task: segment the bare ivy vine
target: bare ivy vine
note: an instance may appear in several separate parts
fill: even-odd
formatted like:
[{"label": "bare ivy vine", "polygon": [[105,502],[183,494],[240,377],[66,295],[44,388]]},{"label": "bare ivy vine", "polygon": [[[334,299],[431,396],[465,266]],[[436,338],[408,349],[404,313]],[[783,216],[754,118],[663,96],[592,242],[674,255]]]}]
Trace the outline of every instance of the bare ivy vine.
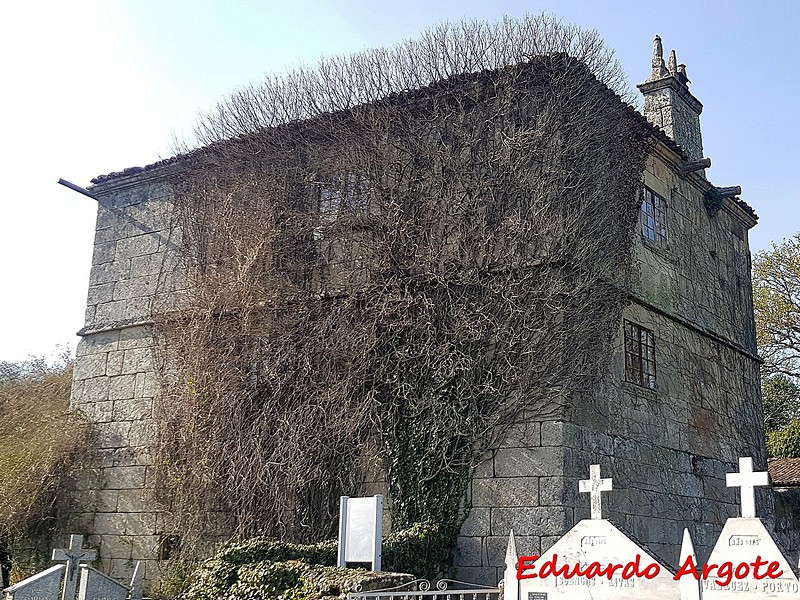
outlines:
[{"label": "bare ivy vine", "polygon": [[627,275],[638,207],[637,191],[650,143],[647,129],[606,85],[620,89],[619,70],[597,36],[538,15],[496,24],[466,23],[442,26],[396,48],[325,60],[314,70],[301,70],[237,92],[201,120],[197,135],[204,147],[186,154],[174,179],[176,221],[188,282],[178,311],[164,305],[156,327],[163,359],[162,392],[157,404],[163,484],[174,530],[190,541],[213,535],[268,535],[299,541],[324,540],[336,529],[339,495],[357,495],[371,476],[385,477],[395,527],[432,520],[456,532],[466,513],[465,493],[472,467],[516,422],[564,417],[597,383],[624,301],[619,284]]}]

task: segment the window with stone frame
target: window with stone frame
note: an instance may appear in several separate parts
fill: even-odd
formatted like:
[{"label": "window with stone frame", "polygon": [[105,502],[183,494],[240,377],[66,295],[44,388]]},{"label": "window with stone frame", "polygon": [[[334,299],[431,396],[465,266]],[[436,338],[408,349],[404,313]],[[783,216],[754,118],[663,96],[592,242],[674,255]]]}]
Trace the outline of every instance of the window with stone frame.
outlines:
[{"label": "window with stone frame", "polygon": [[313,235],[315,240],[320,241],[326,237],[325,228],[332,225],[341,217],[352,216],[362,216],[369,213],[369,185],[366,178],[356,172],[348,172],[343,176],[335,177],[328,181],[317,184],[317,208],[319,216],[319,226],[314,228]]},{"label": "window with stone frame", "polygon": [[654,333],[650,330],[625,319],[624,323],[625,363],[625,380],[648,389],[656,389],[655,337]]},{"label": "window with stone frame", "polygon": [[666,200],[651,189],[645,186],[643,188],[643,196],[640,214],[641,232],[644,239],[656,245],[665,245],[667,240],[667,207]]},{"label": "window with stone frame", "polygon": [[368,212],[368,187],[367,180],[359,174],[350,171],[343,177],[337,177],[319,187],[319,211],[324,221],[331,221],[336,219],[339,215],[349,213],[354,214]]}]

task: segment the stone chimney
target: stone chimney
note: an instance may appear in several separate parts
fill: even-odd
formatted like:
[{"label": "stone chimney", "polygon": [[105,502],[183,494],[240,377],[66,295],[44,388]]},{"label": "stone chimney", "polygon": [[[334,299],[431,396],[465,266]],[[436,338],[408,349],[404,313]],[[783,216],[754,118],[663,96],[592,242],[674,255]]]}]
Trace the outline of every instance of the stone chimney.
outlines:
[{"label": "stone chimney", "polygon": [[664,60],[661,38],[656,36],[653,43],[652,71],[650,77],[643,83],[637,86],[644,96],[644,115],[653,124],[660,127],[685,150],[690,160],[703,160],[703,150],[699,116],[704,106],[689,92],[685,65],[678,64],[675,51],[670,52],[668,65]]}]

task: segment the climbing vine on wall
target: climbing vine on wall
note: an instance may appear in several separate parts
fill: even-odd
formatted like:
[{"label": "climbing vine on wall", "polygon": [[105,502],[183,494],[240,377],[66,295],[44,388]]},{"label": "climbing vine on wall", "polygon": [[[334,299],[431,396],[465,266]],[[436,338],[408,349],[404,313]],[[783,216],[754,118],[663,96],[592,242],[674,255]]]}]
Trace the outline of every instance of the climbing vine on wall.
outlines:
[{"label": "climbing vine on wall", "polygon": [[442,27],[400,47],[323,61],[316,71],[303,70],[236,93],[201,120],[197,133],[204,147],[184,155],[172,183],[188,292],[160,307],[156,330],[163,361],[162,393],[157,404],[164,499],[172,512],[171,528],[185,537],[270,535],[289,540],[317,541],[334,533],[340,494],[357,495],[371,476],[386,477],[394,526],[436,521],[454,536],[469,507],[465,495],[472,467],[520,419],[557,418],[593,389],[619,318],[638,209],[637,190],[649,147],[648,128],[599,79],[613,85],[618,72],[597,37],[541,16],[495,24],[466,23]]},{"label": "climbing vine on wall", "polygon": [[719,189],[712,185],[704,194],[703,198],[704,200],[704,205],[710,215],[716,215],[717,213],[722,207],[724,203],[725,196],[721,193]]}]

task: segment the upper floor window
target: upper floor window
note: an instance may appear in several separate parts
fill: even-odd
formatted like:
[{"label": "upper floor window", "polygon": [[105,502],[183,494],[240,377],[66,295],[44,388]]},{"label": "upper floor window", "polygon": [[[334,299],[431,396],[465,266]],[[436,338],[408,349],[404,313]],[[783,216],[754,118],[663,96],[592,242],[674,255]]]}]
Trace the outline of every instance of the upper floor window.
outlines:
[{"label": "upper floor window", "polygon": [[356,173],[350,172],[343,177],[339,177],[320,187],[319,204],[319,209],[324,220],[331,221],[336,219],[340,214],[351,213],[362,213],[367,212],[367,194],[368,190],[367,179]]},{"label": "upper floor window", "polygon": [[661,245],[666,244],[667,236],[666,203],[665,199],[646,186],[643,189],[643,200],[641,206],[640,219],[642,236],[647,240],[656,244]]},{"label": "upper floor window", "polygon": [[652,331],[625,319],[624,324],[625,350],[625,380],[632,383],[651,389],[656,389],[655,337]]}]

